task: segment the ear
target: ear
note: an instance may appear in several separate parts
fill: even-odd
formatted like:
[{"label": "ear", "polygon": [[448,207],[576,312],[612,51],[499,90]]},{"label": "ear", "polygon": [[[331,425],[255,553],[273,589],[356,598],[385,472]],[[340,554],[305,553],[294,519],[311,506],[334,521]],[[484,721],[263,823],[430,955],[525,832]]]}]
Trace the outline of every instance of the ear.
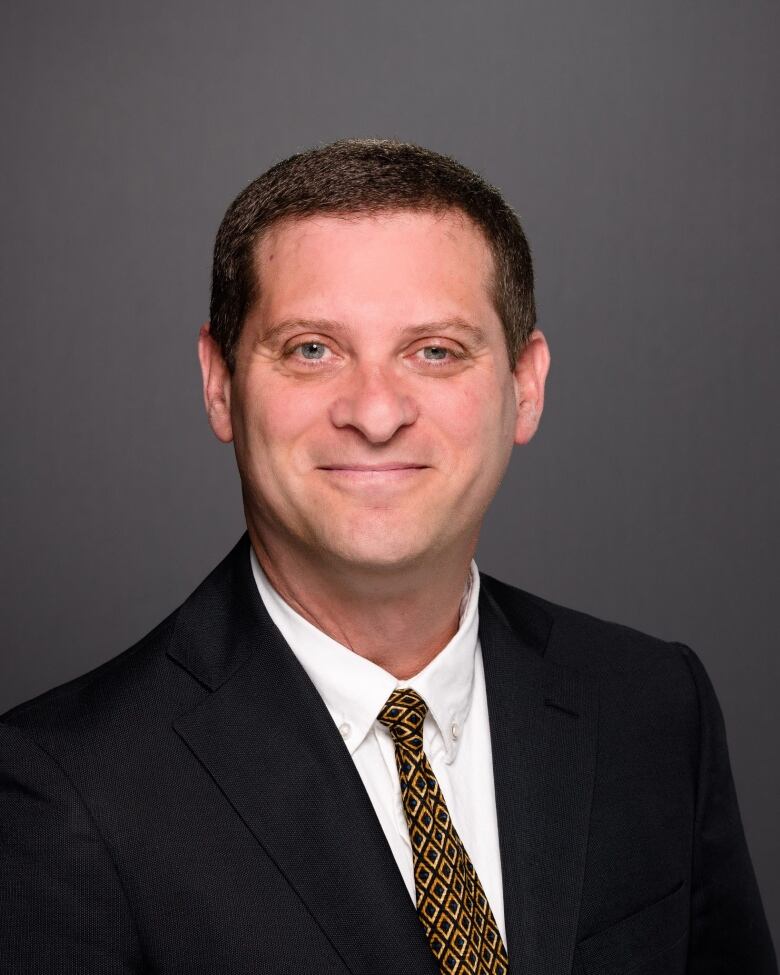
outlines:
[{"label": "ear", "polygon": [[521,445],[529,442],[538,428],[543,408],[545,383],[550,363],[550,354],[548,345],[544,336],[540,330],[534,328],[516,362],[513,372],[513,378],[517,408],[515,432],[515,443]]},{"label": "ear", "polygon": [[211,336],[209,322],[201,326],[198,342],[198,352],[202,374],[204,403],[211,428],[219,440],[225,443],[231,442],[233,438],[230,410],[231,376],[218,345]]}]

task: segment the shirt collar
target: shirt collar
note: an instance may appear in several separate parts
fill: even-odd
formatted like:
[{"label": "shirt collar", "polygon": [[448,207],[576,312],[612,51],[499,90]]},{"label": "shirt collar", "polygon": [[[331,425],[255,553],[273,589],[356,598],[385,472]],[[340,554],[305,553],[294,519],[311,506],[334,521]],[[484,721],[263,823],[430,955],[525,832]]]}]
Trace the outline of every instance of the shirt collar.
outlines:
[{"label": "shirt collar", "polygon": [[424,699],[443,739],[446,762],[454,761],[471,705],[478,626],[479,573],[475,561],[471,561],[469,576],[461,602],[459,628],[450,641],[419,674],[403,681],[336,641],[312,624],[285,602],[269,581],[250,546],[251,567],[259,593],[270,616],[317,689],[339,729],[351,754],[357,749],[371,729],[383,705],[395,687],[411,687]]}]

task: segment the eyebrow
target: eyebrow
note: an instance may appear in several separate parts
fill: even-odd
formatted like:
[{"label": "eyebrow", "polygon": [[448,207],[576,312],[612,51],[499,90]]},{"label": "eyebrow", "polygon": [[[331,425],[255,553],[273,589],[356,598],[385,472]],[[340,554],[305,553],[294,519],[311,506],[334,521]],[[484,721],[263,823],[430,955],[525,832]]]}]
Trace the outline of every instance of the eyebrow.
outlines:
[{"label": "eyebrow", "polygon": [[[475,343],[484,343],[486,339],[484,329],[460,317],[457,316],[451,319],[431,321],[403,327],[399,331],[402,336],[410,339],[434,333],[456,333],[468,338]],[[300,329],[316,332],[329,331],[342,334],[348,330],[344,324],[336,320],[320,319],[292,318],[275,324],[262,332],[256,341],[264,343],[281,340],[291,332]]]}]

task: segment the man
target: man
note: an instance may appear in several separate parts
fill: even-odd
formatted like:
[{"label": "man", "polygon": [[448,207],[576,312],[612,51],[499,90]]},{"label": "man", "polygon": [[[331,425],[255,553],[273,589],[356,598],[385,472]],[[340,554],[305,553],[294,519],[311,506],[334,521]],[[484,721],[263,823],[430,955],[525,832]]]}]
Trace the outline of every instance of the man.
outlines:
[{"label": "man", "polygon": [[418,147],[379,141],[345,141],[284,160],[249,186],[229,208],[216,242],[210,324],[200,331],[199,351],[208,419],[218,439],[235,444],[248,532],[186,602],[136,646],[88,675],[9,712],[2,721],[2,962],[8,972],[293,973],[387,975],[406,973],[771,973],[776,964],[738,813],[718,703],[695,652],[548,603],[479,573],[472,561],[483,516],[506,470],[511,450],[533,437],[541,414],[550,352],[535,322],[530,255],[517,219],[496,191],[454,161]]}]

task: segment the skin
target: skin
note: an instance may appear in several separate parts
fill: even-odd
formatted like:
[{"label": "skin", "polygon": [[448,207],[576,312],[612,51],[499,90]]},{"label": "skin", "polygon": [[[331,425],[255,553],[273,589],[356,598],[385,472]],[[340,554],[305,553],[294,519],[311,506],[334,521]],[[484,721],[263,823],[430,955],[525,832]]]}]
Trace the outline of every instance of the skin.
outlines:
[{"label": "skin", "polygon": [[550,351],[540,330],[535,330],[512,370],[503,329],[488,292],[493,266],[489,247],[478,228],[457,210],[438,214],[397,210],[378,215],[317,216],[285,221],[272,227],[257,246],[258,299],[244,322],[232,376],[205,324],[198,339],[205,403],[212,430],[221,441],[234,444],[251,544],[270,581],[290,605],[328,635],[402,679],[418,674],[457,631],[459,605],[486,509],[498,489],[514,445],[527,443],[536,431],[542,411]]}]

